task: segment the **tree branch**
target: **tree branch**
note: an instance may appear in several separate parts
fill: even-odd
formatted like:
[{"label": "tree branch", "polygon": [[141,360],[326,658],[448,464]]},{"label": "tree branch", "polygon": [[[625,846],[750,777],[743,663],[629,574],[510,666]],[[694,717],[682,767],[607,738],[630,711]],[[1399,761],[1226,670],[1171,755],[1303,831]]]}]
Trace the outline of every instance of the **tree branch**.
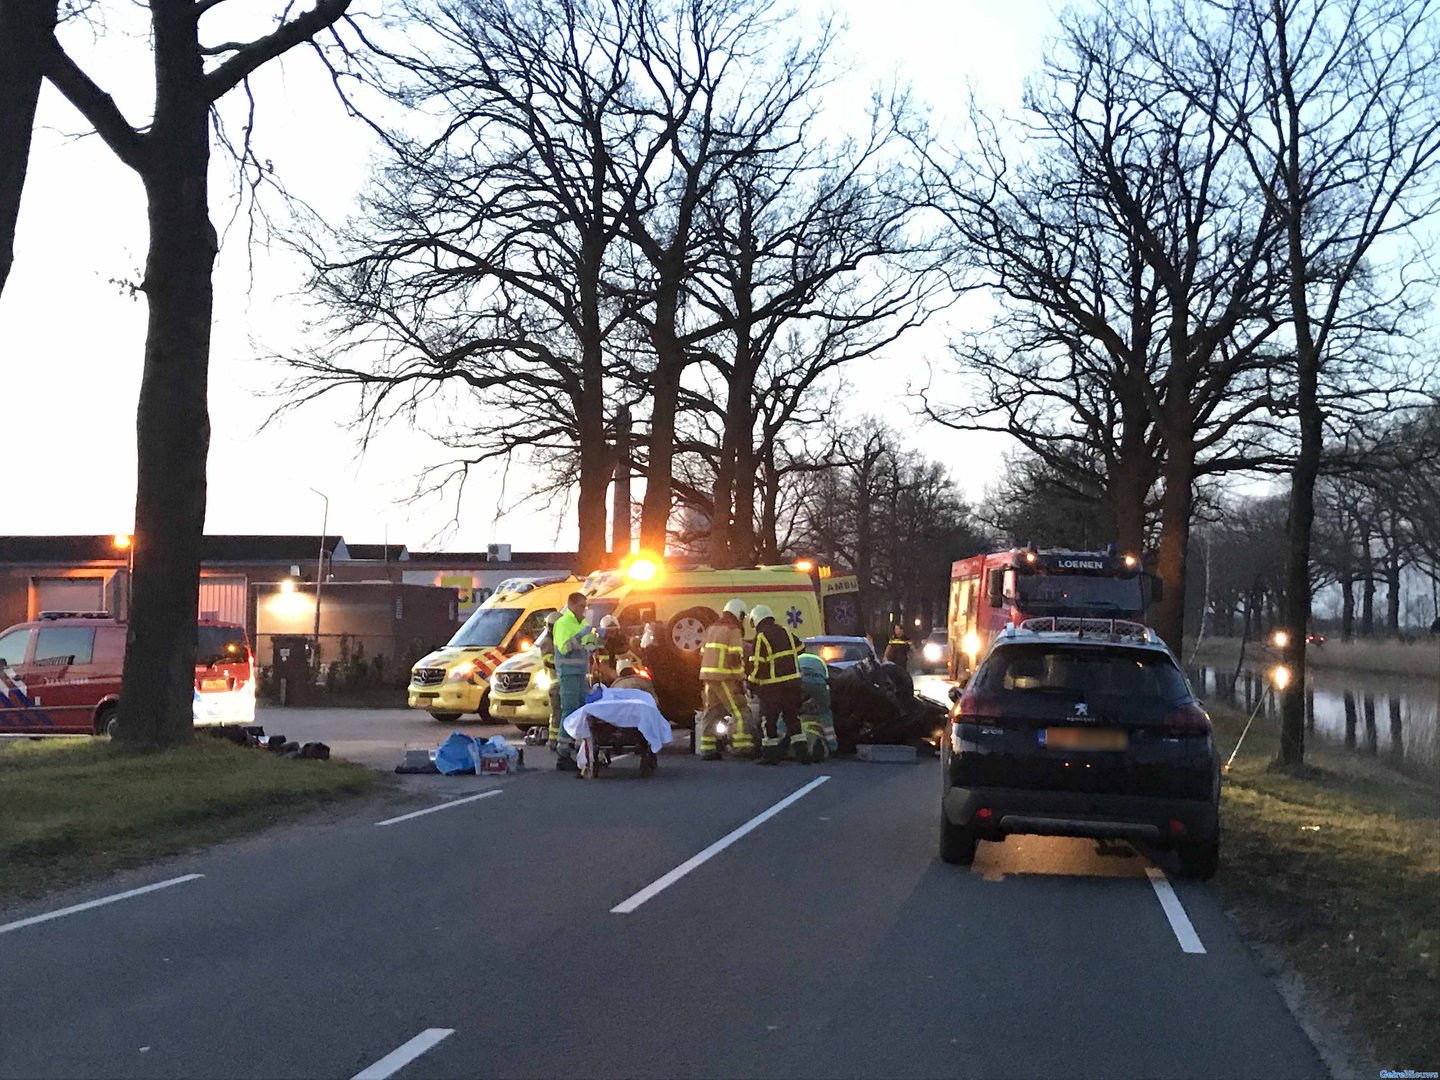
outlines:
[{"label": "tree branch", "polygon": [[124,116],[112,97],[97,85],[52,38],[50,50],[43,62],[43,74],[85,118],[121,161],[136,171],[141,170],[145,155],[145,138]]},{"label": "tree branch", "polygon": [[242,47],[238,52],[205,76],[207,91],[210,101],[217,100],[265,63],[278,57],[292,48],[308,41],[318,33],[340,20],[350,6],[351,0],[317,0],[315,7],[278,27],[273,32]]}]

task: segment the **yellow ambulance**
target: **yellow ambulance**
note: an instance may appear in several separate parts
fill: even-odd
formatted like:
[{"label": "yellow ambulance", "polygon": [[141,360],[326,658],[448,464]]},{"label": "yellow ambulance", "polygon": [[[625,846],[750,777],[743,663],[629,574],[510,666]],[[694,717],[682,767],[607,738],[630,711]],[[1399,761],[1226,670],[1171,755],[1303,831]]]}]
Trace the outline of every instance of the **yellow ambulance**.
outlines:
[{"label": "yellow ambulance", "polygon": [[533,648],[506,659],[496,668],[491,679],[490,716],[493,721],[512,723],[524,730],[532,726],[548,726],[550,715],[550,690],[554,674],[545,669],[539,648]]},{"label": "yellow ambulance", "polygon": [[[598,624],[604,616],[614,614],[641,652],[655,683],[662,711],[672,723],[689,724],[700,702],[699,655],[705,633],[729,599],[740,598],[748,608],[763,604],[771,608],[777,620],[802,639],[832,633],[856,633],[855,578],[832,577],[828,567],[818,567],[811,561],[733,569],[681,564],[635,556],[620,567],[590,574],[583,588],[589,598],[588,620]],[[753,626],[745,620],[745,637],[753,637]]]},{"label": "yellow ambulance", "polygon": [[468,713],[488,719],[491,713],[491,684],[495,672],[509,656],[533,651],[533,644],[543,630],[546,616],[564,606],[569,595],[580,590],[582,583],[574,575],[561,578],[518,578],[506,580],[467,620],[444,647],[436,649],[413,666],[408,691],[409,707],[428,711],[438,722],[451,723]]}]

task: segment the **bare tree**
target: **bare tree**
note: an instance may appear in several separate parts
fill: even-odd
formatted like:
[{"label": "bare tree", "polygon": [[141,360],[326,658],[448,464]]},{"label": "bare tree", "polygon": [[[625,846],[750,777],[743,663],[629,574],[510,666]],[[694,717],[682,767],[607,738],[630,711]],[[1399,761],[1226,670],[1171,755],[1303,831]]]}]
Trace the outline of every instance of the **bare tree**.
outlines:
[{"label": "bare tree", "polygon": [[[1418,284],[1411,231],[1440,207],[1440,35],[1435,0],[1228,0],[1214,5],[1216,24],[1185,20],[1196,43],[1195,93],[1240,146],[1250,166],[1251,179],[1281,222],[1300,440],[1293,466],[1286,543],[1285,621],[1291,632],[1285,658],[1295,676],[1282,694],[1282,728],[1278,764],[1294,767],[1303,763],[1306,636],[1312,605],[1311,555],[1316,483],[1321,470],[1327,411],[1322,391],[1327,371],[1371,337],[1403,334]],[[1243,66],[1208,49],[1215,24],[1246,39]]]},{"label": "bare tree", "polygon": [[695,272],[714,251],[703,210],[715,189],[738,170],[758,168],[796,143],[813,112],[814,96],[824,84],[831,35],[827,25],[810,41],[766,45],[772,39],[784,40],[788,18],[768,0],[675,0],[669,3],[638,3],[637,75],[630,99],[637,134],[621,165],[643,183],[642,195],[625,206],[624,233],[635,251],[634,316],[648,339],[653,366],[643,372],[650,395],[646,482],[641,524],[641,545],[656,552],[665,547],[672,505],[676,424],[687,369],[702,357],[710,339],[733,328],[729,319],[709,317],[692,303]]},{"label": "bare tree", "polygon": [[[312,9],[292,16],[288,5],[270,32],[254,39],[206,46],[200,40],[200,20],[223,0],[149,0],[151,44],[155,65],[154,102],[149,124],[136,125],[64,49],[53,33],[55,5],[6,1],[7,44],[32,51],[45,78],[83,115],[118,159],[137,173],[145,189],[150,241],[142,286],[150,312],[137,417],[138,466],[135,577],[124,669],[119,739],[138,746],[159,746],[188,740],[193,729],[194,626],[206,500],[206,460],[209,442],[207,399],[213,266],[219,242],[208,212],[212,114],[218,101],[264,65],[341,20],[350,0],[318,0]],[[10,155],[22,142],[12,124],[23,124],[28,76],[5,68],[15,78],[2,105],[19,102],[20,114],[5,117],[6,182],[0,189],[0,224],[11,197],[19,197]],[[243,163],[254,164],[248,144],[238,149]]]},{"label": "bare tree", "polygon": [[983,339],[958,351],[963,367],[982,376],[988,392],[981,405],[939,414],[946,421],[1008,430],[1057,471],[1085,465],[1096,471],[1075,479],[1099,486],[1115,517],[1117,538],[1129,549],[1139,548],[1150,490],[1158,482],[1161,524],[1157,567],[1167,587],[1154,619],[1163,637],[1178,650],[1183,636],[1187,551],[1197,483],[1205,477],[1235,470],[1278,466],[1282,459],[1267,442],[1270,415],[1286,406],[1271,386],[1280,281],[1272,266],[1279,237],[1276,214],[1248,185],[1236,139],[1196,100],[1162,86],[1163,66],[1134,43],[1154,28],[1122,3],[1099,15],[1067,16],[1044,76],[1027,91],[1024,133],[1036,148],[1019,166],[1008,163],[1000,133],[978,118],[981,151],[935,180],[959,236],[984,258],[991,286],[1011,301],[995,329],[1004,346]]},{"label": "bare tree", "polygon": [[299,393],[283,409],[344,387],[358,390],[365,437],[396,415],[414,418],[422,406],[461,386],[472,407],[441,425],[436,437],[460,453],[448,466],[432,471],[429,491],[455,481],[457,503],[470,470],[526,451],[552,478],[530,490],[566,494],[578,480],[579,557],[582,565],[599,565],[606,550],[606,490],[614,471],[612,378],[623,363],[615,334],[626,318],[617,296],[615,242],[637,182],[617,161],[636,136],[626,105],[640,6],[627,2],[465,0],[447,5],[411,0],[403,45],[377,47],[375,75],[392,100],[410,107],[400,123],[434,130],[420,138],[399,127],[385,129],[386,153],[355,220],[328,237],[299,239],[312,265],[323,342],[291,361],[300,373],[288,389]]}]

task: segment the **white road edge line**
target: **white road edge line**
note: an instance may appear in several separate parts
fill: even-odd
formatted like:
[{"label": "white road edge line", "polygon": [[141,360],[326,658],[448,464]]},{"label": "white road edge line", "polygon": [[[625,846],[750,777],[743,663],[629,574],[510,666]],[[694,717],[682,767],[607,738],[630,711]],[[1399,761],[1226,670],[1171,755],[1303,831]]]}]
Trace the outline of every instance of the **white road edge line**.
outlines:
[{"label": "white road edge line", "polygon": [[388,826],[422,816],[503,793],[501,789],[496,789],[438,805],[382,821],[376,822],[376,826]]},{"label": "white road edge line", "polygon": [[43,914],[0,925],[0,934],[6,933],[149,893],[203,878],[203,874],[189,874],[61,909]]},{"label": "white road edge line", "polygon": [[629,914],[664,890],[774,816],[830,779],[829,775],[822,775],[740,826],[696,855],[610,910],[614,914]]},{"label": "white road edge line", "polygon": [[1146,868],[1146,873],[1153,889],[1158,898],[1172,929],[1183,951],[1190,954],[1205,954],[1206,950],[1199,938],[1184,908],[1164,872],[1159,868],[1151,866]]},{"label": "white road edge line", "polygon": [[445,1039],[454,1033],[454,1029],[431,1028],[425,1030],[370,1066],[355,1075],[354,1080],[385,1080]]}]

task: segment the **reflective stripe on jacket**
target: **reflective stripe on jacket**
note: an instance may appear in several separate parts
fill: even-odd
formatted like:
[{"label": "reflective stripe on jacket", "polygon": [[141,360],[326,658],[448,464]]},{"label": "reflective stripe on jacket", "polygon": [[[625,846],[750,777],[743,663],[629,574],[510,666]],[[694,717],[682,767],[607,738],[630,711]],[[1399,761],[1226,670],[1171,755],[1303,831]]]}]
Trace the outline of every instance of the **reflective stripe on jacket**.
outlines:
[{"label": "reflective stripe on jacket", "polygon": [[702,681],[734,680],[743,678],[745,672],[743,635],[738,623],[723,617],[706,629],[701,655],[700,677]]},{"label": "reflective stripe on jacket", "polygon": [[588,632],[586,625],[567,607],[552,628],[557,673],[570,674],[584,674],[589,668],[589,652],[587,645],[593,644],[593,633]]},{"label": "reflective stripe on jacket", "polygon": [[803,644],[786,628],[781,626],[772,619],[767,619],[757,628],[754,649],[751,659],[750,681],[757,685],[769,685],[799,681],[798,658]]}]

